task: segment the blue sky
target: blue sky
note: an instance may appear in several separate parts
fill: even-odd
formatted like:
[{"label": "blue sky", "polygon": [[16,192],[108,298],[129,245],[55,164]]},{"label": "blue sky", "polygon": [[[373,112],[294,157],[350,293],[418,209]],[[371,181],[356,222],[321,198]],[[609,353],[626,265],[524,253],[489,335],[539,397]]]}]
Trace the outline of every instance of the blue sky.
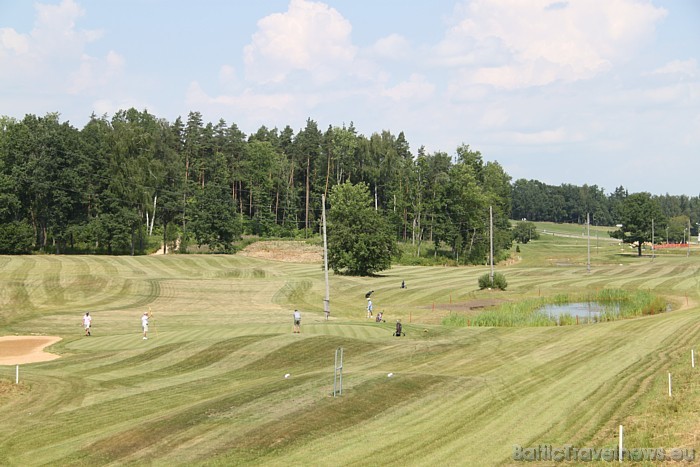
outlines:
[{"label": "blue sky", "polygon": [[40,115],[55,111],[80,129],[93,113],[111,115],[117,110],[134,106],[171,121],[192,111],[201,111],[206,121],[235,123],[248,134],[263,126],[302,130],[308,117],[316,121],[321,129],[351,123],[366,136],[376,131],[404,132],[414,154],[420,146],[452,154],[463,142],[480,151],[486,161],[498,161],[513,178],[536,179],[555,186],[564,183],[597,185],[610,193],[620,184],[631,192],[700,195],[700,2],[693,0],[508,0],[354,1],[268,0],[254,1],[103,0],[0,0],[0,114],[20,118],[29,113]]}]

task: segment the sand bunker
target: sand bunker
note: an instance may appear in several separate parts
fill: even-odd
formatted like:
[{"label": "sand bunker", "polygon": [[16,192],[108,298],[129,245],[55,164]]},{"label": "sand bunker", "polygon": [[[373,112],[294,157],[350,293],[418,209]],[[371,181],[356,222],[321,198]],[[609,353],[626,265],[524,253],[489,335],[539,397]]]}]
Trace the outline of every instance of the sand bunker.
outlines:
[{"label": "sand bunker", "polygon": [[53,344],[61,340],[61,337],[49,336],[4,336],[0,338],[0,365],[13,365],[49,361],[59,358],[59,355],[51,354],[43,351],[44,348]]}]

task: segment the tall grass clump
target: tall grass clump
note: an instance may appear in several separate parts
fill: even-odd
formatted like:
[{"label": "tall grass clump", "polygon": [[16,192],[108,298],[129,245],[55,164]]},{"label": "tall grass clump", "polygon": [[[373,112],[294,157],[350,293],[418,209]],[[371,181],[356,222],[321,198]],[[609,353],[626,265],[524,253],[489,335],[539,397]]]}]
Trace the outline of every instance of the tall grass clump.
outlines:
[{"label": "tall grass clump", "polygon": [[456,313],[451,313],[445,317],[441,320],[441,324],[448,327],[464,327],[468,325],[467,319],[465,315]]},{"label": "tall grass clump", "polygon": [[618,289],[603,289],[586,296],[586,300],[580,300],[600,303],[606,305],[605,310],[601,315],[601,320],[606,321],[625,318],[657,314],[667,310],[668,304],[664,298],[655,295],[648,291],[643,290],[629,291]]},{"label": "tall grass clump", "polygon": [[545,298],[538,299],[528,299],[517,302],[507,302],[495,309],[485,311],[476,316],[472,321],[474,326],[496,326],[505,327],[528,326],[551,326],[557,324],[546,315],[535,312],[545,304]]},{"label": "tall grass clump", "polygon": [[[528,299],[517,302],[507,302],[494,309],[485,311],[474,317],[470,324],[474,326],[484,326],[509,327],[571,325],[579,323],[576,316],[566,313],[562,313],[556,318],[540,310],[546,305],[565,305],[570,303],[589,302],[594,302],[603,308],[597,319],[601,321],[609,321],[664,312],[667,308],[667,302],[662,298],[644,290],[630,291],[618,289],[604,289],[599,291],[583,294],[560,294],[549,297],[543,297],[536,299]],[[453,318],[451,322],[453,326],[461,325]]]}]

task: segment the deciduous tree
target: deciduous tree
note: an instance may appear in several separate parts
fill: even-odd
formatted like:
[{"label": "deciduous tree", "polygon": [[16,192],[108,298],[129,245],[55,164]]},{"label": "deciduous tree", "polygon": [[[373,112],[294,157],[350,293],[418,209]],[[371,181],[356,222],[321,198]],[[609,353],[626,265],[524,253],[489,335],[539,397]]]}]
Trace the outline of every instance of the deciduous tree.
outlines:
[{"label": "deciduous tree", "polygon": [[632,194],[626,197],[622,203],[621,210],[622,227],[615,231],[611,232],[611,236],[621,239],[624,243],[633,244],[637,246],[639,256],[642,256],[642,249],[644,242],[652,242],[652,219],[656,230],[659,234],[665,228],[667,221],[661,210],[658,201],[646,192]]},{"label": "deciduous tree", "polygon": [[392,256],[396,250],[395,238],[390,230],[387,220],[374,209],[372,197],[366,184],[362,183],[355,185],[348,182],[334,186],[329,197],[330,207],[328,215],[328,265],[334,272],[362,276],[370,275],[390,267]]}]

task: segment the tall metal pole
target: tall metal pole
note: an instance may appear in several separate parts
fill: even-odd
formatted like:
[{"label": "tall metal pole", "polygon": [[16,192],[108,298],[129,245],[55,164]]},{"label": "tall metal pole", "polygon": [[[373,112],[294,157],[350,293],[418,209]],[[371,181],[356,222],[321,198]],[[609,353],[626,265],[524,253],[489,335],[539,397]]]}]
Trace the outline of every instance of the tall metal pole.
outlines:
[{"label": "tall metal pole", "polygon": [[335,352],[335,364],[333,390],[333,397],[336,397],[336,395],[342,395],[342,382],[343,360],[343,347],[338,347]]},{"label": "tall metal pole", "polygon": [[590,273],[591,266],[590,263],[590,215],[591,214],[587,213],[587,272]]},{"label": "tall metal pole", "polygon": [[651,260],[653,261],[656,255],[656,251],[654,248],[654,219],[652,219],[651,222]]},{"label": "tall metal pole", "polygon": [[492,205],[489,209],[490,217],[490,268],[491,266],[490,275],[490,281],[492,288],[494,284],[494,256],[493,233],[493,216]]},{"label": "tall metal pole", "polygon": [[327,321],[330,315],[329,294],[329,288],[328,265],[327,235],[326,226],[325,201],[325,194],[322,194],[322,211],[323,233],[324,257],[325,290],[324,307],[324,312]]}]

